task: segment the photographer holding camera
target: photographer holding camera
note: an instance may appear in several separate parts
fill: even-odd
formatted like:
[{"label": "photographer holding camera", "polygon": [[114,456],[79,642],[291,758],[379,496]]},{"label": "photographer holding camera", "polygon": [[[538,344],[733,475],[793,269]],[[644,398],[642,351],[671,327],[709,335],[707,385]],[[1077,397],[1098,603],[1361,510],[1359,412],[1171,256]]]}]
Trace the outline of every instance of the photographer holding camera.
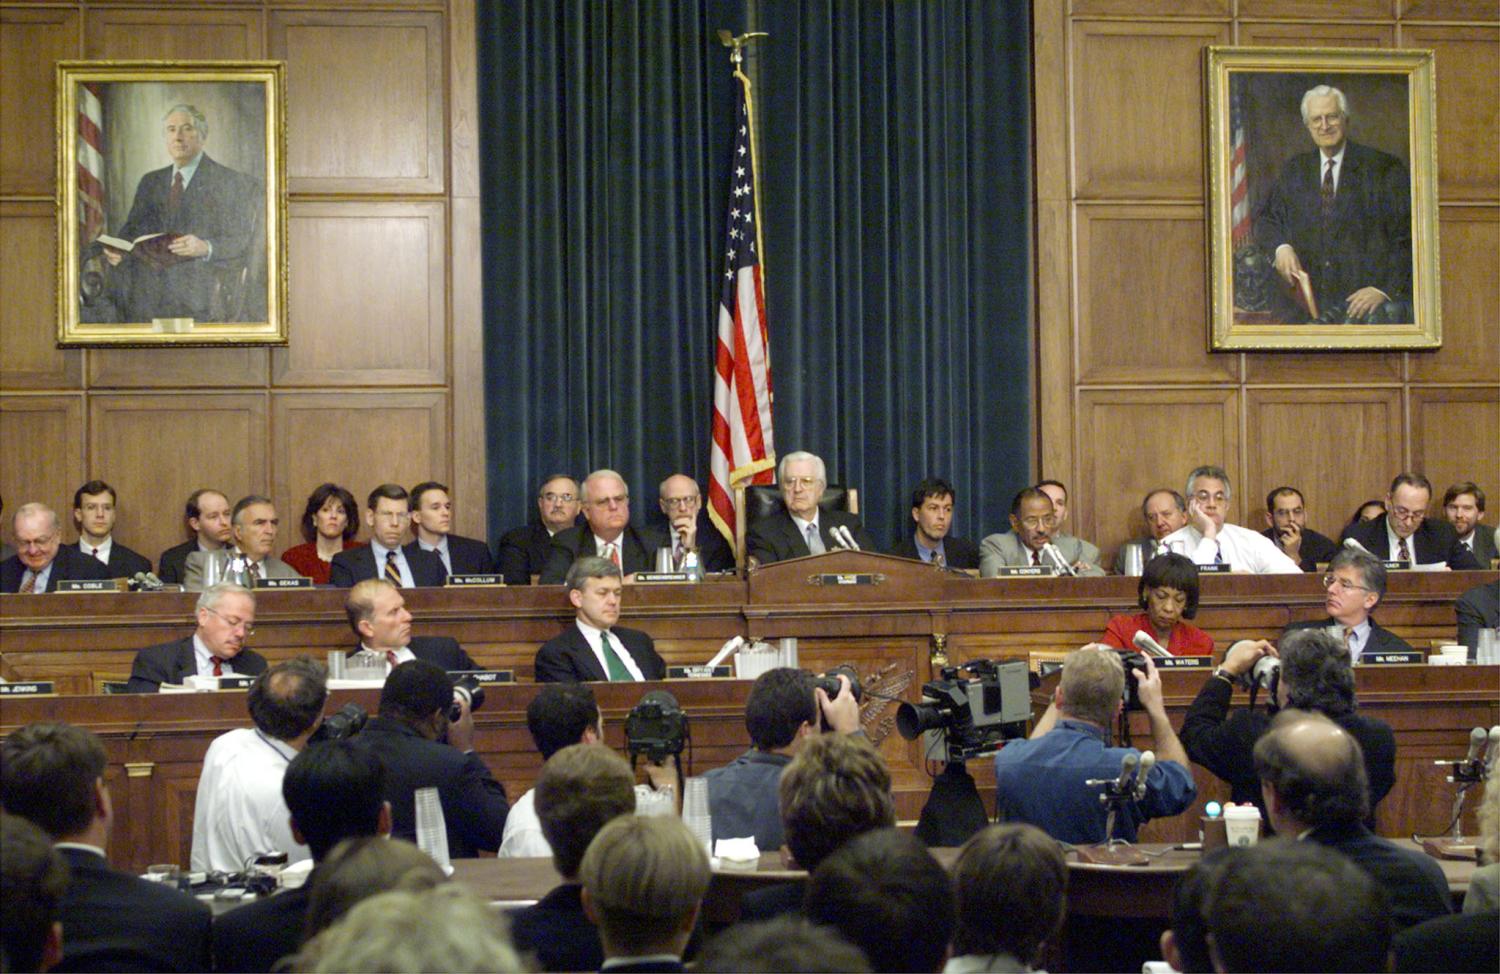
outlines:
[{"label": "photographer holding camera", "polygon": [[[1363,717],[1356,712],[1354,679],[1348,646],[1324,627],[1288,631],[1276,647],[1264,640],[1235,642],[1190,706],[1180,734],[1190,759],[1231,785],[1231,802],[1255,804],[1266,815],[1253,755],[1256,742],[1269,729],[1275,710],[1287,707],[1320,712],[1348,731],[1361,746],[1369,783],[1370,813],[1394,785],[1395,738],[1389,725],[1379,719]],[[1265,710],[1249,707],[1230,711],[1235,684],[1251,680],[1270,694]],[[1279,668],[1262,660],[1279,658]]]},{"label": "photographer holding camera", "polygon": [[[415,791],[423,787],[436,787],[443,807],[450,858],[474,858],[480,850],[498,851],[509,806],[503,785],[495,779],[473,749],[474,724],[467,695],[456,694],[453,680],[438,664],[416,658],[393,668],[381,691],[379,711],[353,739],[356,745],[376,753],[385,767],[385,798],[391,803],[392,835],[415,842]],[[456,708],[456,719],[449,715]]]}]

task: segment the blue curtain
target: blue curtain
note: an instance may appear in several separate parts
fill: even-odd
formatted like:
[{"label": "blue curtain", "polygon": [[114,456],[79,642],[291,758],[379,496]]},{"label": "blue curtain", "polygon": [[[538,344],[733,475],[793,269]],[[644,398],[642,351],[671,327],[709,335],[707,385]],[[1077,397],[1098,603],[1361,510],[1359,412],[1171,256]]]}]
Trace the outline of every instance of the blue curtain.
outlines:
[{"label": "blue curtain", "polygon": [[[764,30],[754,69],[760,119],[762,212],[778,452],[807,449],[824,456],[833,479],[860,487],[867,525],[885,546],[909,528],[908,492],[926,474],[944,476],[958,487],[958,532],[975,537],[1003,526],[1010,495],[1030,480],[1031,411],[1030,35],[1027,4],[1009,0],[894,2],[782,0],[756,5],[756,28]],[[637,523],[655,513],[655,483],[674,470],[706,480],[717,291],[728,186],[732,82],[716,29],[746,30],[745,0],[508,0],[480,5],[480,109],[483,120],[485,314],[490,522],[495,534],[531,516],[535,482],[549,472],[614,467],[631,483]]]}]

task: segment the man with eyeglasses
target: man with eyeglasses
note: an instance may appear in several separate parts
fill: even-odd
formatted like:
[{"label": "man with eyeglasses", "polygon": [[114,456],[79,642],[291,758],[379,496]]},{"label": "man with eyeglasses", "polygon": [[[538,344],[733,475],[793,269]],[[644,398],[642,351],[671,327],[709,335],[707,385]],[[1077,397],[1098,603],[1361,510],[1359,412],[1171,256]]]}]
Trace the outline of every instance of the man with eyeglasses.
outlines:
[{"label": "man with eyeglasses", "polygon": [[1261,574],[1274,573],[1300,573],[1302,568],[1270,539],[1253,530],[1225,522],[1233,490],[1227,473],[1222,467],[1207,465],[1194,469],[1187,478],[1188,524],[1161,541],[1167,549],[1187,556],[1200,566],[1228,565],[1232,571]]},{"label": "man with eyeglasses", "polygon": [[662,548],[671,548],[673,569],[682,569],[687,553],[697,552],[700,565],[705,572],[720,572],[734,570],[734,553],[723,536],[704,515],[700,489],[696,481],[684,474],[672,474],[659,485],[658,498],[660,508],[667,520],[666,524],[649,526],[642,532],[649,551],[654,552]]},{"label": "man with eyeglasses", "polygon": [[1432,494],[1432,487],[1427,478],[1419,474],[1403,473],[1393,479],[1386,497],[1387,516],[1346,527],[1341,539],[1352,539],[1377,558],[1386,561],[1402,562],[1411,567],[1444,564],[1452,570],[1479,570],[1481,566],[1472,553],[1460,541],[1454,528],[1444,520],[1426,517]]},{"label": "man with eyeglasses", "polygon": [[834,533],[834,529],[847,534],[862,551],[874,551],[877,547],[856,516],[843,511],[824,509],[820,505],[827,488],[826,465],[820,457],[805,451],[797,451],[783,456],[778,469],[778,480],[785,510],[758,519],[748,527],[746,538],[747,561],[751,567],[835,550],[847,546]]},{"label": "man with eyeglasses", "polygon": [[1382,562],[1367,553],[1343,548],[1330,560],[1328,571],[1321,577],[1326,592],[1325,609],[1329,618],[1289,624],[1285,631],[1326,627],[1349,648],[1351,662],[1358,663],[1363,655],[1384,652],[1409,651],[1412,647],[1399,637],[1379,625],[1370,615],[1385,593],[1387,574]]},{"label": "man with eyeglasses", "polygon": [[1037,487],[1027,487],[1013,497],[1009,519],[1011,532],[993,534],[983,539],[980,545],[980,572],[982,577],[995,577],[1001,568],[1034,566],[1058,570],[1062,569],[1047,549],[1049,544],[1078,575],[1101,576],[1106,573],[1096,563],[1098,550],[1074,537],[1055,534],[1058,524],[1054,503],[1047,492]]},{"label": "man with eyeglasses", "polygon": [[589,474],[582,487],[581,502],[585,523],[553,535],[547,564],[539,579],[540,584],[560,584],[564,582],[573,563],[582,556],[597,556],[612,562],[628,580],[634,573],[651,570],[654,564],[646,543],[630,524],[629,491],[622,477],[613,470],[601,469]]},{"label": "man with eyeglasses", "polygon": [[1319,563],[1327,563],[1339,549],[1339,545],[1331,539],[1307,527],[1305,502],[1300,490],[1291,486],[1281,486],[1270,491],[1267,496],[1265,516],[1267,529],[1261,533],[1271,540],[1306,572],[1315,571]]},{"label": "man with eyeglasses", "polygon": [[552,538],[558,533],[576,526],[581,507],[578,484],[569,475],[552,473],[542,481],[537,492],[538,521],[514,528],[503,535],[498,546],[498,565],[507,585],[529,585],[533,576],[542,574],[550,555]]},{"label": "man with eyeglasses", "polygon": [[189,591],[202,591],[211,583],[219,581],[236,581],[252,585],[258,579],[301,577],[296,570],[271,554],[280,523],[274,504],[268,497],[253,494],[242,498],[234,505],[231,515],[231,543],[217,550],[201,550],[190,553],[184,563],[183,587]]},{"label": "man with eyeglasses", "polygon": [[126,690],[133,693],[158,692],[162,683],[180,684],[189,676],[259,675],[267,669],[266,659],[244,645],[254,632],[255,600],[251,591],[234,583],[222,582],[203,591],[196,604],[197,627],[194,633],[177,641],[145,648],[137,653]]},{"label": "man with eyeglasses", "polygon": [[371,532],[370,543],[363,547],[346,549],[336,554],[330,565],[330,581],[336,587],[351,588],[359,582],[373,578],[385,578],[398,588],[439,587],[446,582],[447,572],[439,556],[431,551],[423,549],[419,541],[414,540],[403,546],[401,542],[411,518],[409,493],[398,484],[388,483],[376,487],[367,498],[365,521]]},{"label": "man with eyeglasses", "polygon": [[0,563],[0,592],[12,594],[37,594],[56,591],[59,581],[77,579],[103,580],[109,577],[108,569],[96,559],[88,557],[75,549],[61,546],[61,523],[55,511],[41,503],[27,503],[18,508],[13,516],[12,526],[17,552]]}]

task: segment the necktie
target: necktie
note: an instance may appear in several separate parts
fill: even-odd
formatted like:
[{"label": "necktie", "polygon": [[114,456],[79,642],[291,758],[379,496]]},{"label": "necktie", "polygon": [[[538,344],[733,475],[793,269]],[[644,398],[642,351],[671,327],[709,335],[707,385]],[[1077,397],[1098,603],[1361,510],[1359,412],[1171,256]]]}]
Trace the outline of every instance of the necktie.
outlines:
[{"label": "necktie", "polygon": [[943,551],[940,548],[932,553],[932,563],[940,568],[945,566],[945,561]]},{"label": "necktie", "polygon": [[393,650],[387,650],[385,655],[389,666],[392,670],[397,667],[399,663],[396,652]]},{"label": "necktie", "polygon": [[100,558],[100,549],[96,547],[89,548],[89,554],[93,557],[102,561],[105,559]]},{"label": "necktie", "polygon": [[222,658],[216,656],[211,657],[212,665],[212,676],[219,677],[223,675],[223,664],[226,662]]},{"label": "necktie", "polygon": [[1351,659],[1353,658],[1354,642],[1354,631],[1353,627],[1343,626],[1343,637],[1346,648],[1350,655]]},{"label": "necktie", "polygon": [[35,573],[28,569],[25,574],[25,577],[19,589],[18,594],[33,594],[35,591],[37,577]]},{"label": "necktie", "polygon": [[827,549],[822,540],[815,524],[808,524],[805,529],[804,534],[807,545],[811,554],[820,554],[825,553]]},{"label": "necktie", "polygon": [[1398,560],[1410,563],[1411,557],[1406,538],[1400,538],[1398,546]]},{"label": "necktie", "polygon": [[608,680],[612,682],[621,681],[633,681],[633,677],[613,647],[608,631],[601,631],[601,645],[605,659]]},{"label": "necktie", "polygon": [[252,587],[257,580],[261,577],[261,568],[259,562],[251,562],[247,568],[247,575]]},{"label": "necktie", "polygon": [[1334,181],[1334,160],[1328,159],[1321,186],[1320,195],[1322,214],[1325,218],[1331,215],[1333,210],[1336,196],[1336,189]]},{"label": "necktie", "polygon": [[398,588],[402,586],[402,579],[396,559],[396,553],[393,549],[387,551],[384,573],[386,580]]},{"label": "necktie", "polygon": [[620,566],[620,561],[618,547],[614,542],[606,543],[604,557],[608,558],[618,569]]},{"label": "necktie", "polygon": [[684,551],[679,537],[673,548],[673,565],[674,569],[680,569],[683,563]]},{"label": "necktie", "polygon": [[1218,565],[1224,564],[1224,562],[1221,543],[1216,542],[1216,551],[1215,564]]},{"label": "necktie", "polygon": [[1040,567],[1041,564],[1038,551],[1034,550],[1031,553],[1030,561],[1032,566]]},{"label": "necktie", "polygon": [[174,177],[169,192],[167,203],[169,214],[174,214],[179,207],[184,190],[184,184],[181,170],[174,172]]}]

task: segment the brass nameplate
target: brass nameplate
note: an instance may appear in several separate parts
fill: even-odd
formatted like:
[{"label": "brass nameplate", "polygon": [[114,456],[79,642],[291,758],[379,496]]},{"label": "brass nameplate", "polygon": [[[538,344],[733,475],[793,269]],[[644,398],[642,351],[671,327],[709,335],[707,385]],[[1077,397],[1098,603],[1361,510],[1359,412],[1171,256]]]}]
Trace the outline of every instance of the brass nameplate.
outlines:
[{"label": "brass nameplate", "polygon": [[105,592],[128,591],[128,579],[62,579],[57,582],[56,592]]},{"label": "brass nameplate", "polygon": [[809,575],[807,580],[809,585],[838,586],[876,585],[886,582],[886,576],[882,573],[821,573]]}]

